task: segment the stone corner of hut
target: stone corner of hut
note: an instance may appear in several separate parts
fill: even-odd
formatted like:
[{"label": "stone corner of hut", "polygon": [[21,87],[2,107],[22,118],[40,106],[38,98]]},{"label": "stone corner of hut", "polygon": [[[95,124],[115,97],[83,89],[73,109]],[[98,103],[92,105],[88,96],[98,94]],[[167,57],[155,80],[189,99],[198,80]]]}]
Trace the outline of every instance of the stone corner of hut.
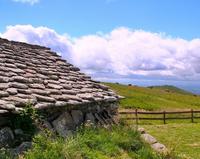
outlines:
[{"label": "stone corner of hut", "polygon": [[24,107],[27,102],[31,103],[32,107],[47,114],[44,123],[47,128],[55,130],[59,134],[64,137],[73,132],[79,126],[87,121],[89,121],[95,124],[112,124],[117,122],[119,96],[116,94],[106,86],[98,82],[94,81],[88,76],[81,72],[78,68],[69,63],[54,52],[45,47],[18,42],[9,41],[5,39],[0,39],[0,148],[11,145],[18,135],[22,135],[24,133],[21,128],[15,129],[9,126],[10,117],[19,113]]}]

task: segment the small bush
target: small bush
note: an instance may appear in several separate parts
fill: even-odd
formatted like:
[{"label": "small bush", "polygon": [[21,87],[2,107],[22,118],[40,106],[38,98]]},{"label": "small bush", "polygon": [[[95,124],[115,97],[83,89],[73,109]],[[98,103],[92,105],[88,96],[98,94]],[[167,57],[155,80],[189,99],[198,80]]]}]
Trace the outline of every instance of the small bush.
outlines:
[{"label": "small bush", "polygon": [[27,104],[23,110],[23,111],[19,112],[21,113],[12,117],[10,123],[10,127],[13,129],[22,129],[26,134],[30,134],[31,136],[35,134],[36,128],[37,128],[35,123],[39,117],[38,113],[36,111],[32,106],[31,104]]}]

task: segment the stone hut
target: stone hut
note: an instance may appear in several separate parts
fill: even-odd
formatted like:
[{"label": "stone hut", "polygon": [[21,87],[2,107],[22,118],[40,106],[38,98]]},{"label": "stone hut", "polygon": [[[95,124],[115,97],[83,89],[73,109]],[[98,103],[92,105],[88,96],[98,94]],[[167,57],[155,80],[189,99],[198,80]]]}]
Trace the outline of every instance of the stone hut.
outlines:
[{"label": "stone hut", "polygon": [[14,140],[17,135],[20,134],[20,130],[14,130],[9,127],[9,118],[13,115],[19,114],[24,108],[27,103],[30,103],[33,108],[37,110],[46,112],[47,115],[45,119],[45,123],[47,127],[52,129],[62,136],[66,136],[76,129],[76,127],[89,120],[96,124],[111,124],[116,122],[118,103],[119,97],[111,90],[106,86],[98,82],[94,81],[88,76],[80,72],[79,68],[75,67],[62,58],[56,53],[45,47],[18,42],[10,41],[0,38],[0,148],[8,144],[10,139]]}]

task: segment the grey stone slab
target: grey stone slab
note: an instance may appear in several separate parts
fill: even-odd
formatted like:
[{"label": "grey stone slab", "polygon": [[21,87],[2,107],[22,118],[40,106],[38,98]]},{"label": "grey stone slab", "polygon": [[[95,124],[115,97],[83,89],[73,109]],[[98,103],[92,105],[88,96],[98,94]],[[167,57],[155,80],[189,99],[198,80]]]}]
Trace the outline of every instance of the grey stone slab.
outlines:
[{"label": "grey stone slab", "polygon": [[157,140],[152,136],[148,134],[142,134],[141,136],[143,140],[147,143],[152,144],[157,143]]},{"label": "grey stone slab", "polygon": [[58,90],[63,88],[63,87],[59,85],[53,84],[48,83],[47,87],[48,85],[48,88],[57,89],[58,89]]},{"label": "grey stone slab", "polygon": [[22,76],[13,76],[11,80],[16,82],[25,83],[29,83],[29,79],[25,78]]},{"label": "grey stone slab", "polygon": [[8,87],[8,83],[0,83],[0,90],[7,89]]},{"label": "grey stone slab", "polygon": [[73,120],[76,125],[80,125],[83,121],[84,120],[83,117],[83,113],[79,110],[72,110],[71,113]]},{"label": "grey stone slab", "polygon": [[9,93],[5,91],[0,91],[0,98],[4,97],[8,97],[9,95]]},{"label": "grey stone slab", "polygon": [[30,89],[31,88],[38,89],[45,89],[45,86],[43,84],[39,84],[35,83],[36,84],[29,84]]},{"label": "grey stone slab", "polygon": [[2,148],[10,145],[13,144],[14,139],[14,135],[12,131],[9,127],[5,127],[5,128],[0,129],[0,148]]},{"label": "grey stone slab", "polygon": [[9,78],[0,76],[0,83],[5,83],[9,82]]},{"label": "grey stone slab", "polygon": [[12,104],[7,102],[4,104],[0,104],[0,109],[9,110],[14,110],[15,108],[16,107]]},{"label": "grey stone slab", "polygon": [[11,82],[13,83],[9,83],[9,87],[21,89],[28,89],[28,86],[25,84],[17,82]]},{"label": "grey stone slab", "polygon": [[157,152],[162,153],[167,153],[168,150],[165,145],[164,145],[160,143],[155,143],[150,146]]},{"label": "grey stone slab", "polygon": [[41,104],[41,102],[37,104],[33,107],[36,109],[40,109],[39,110],[50,108],[55,106],[54,103],[52,103],[42,102]]},{"label": "grey stone slab", "polygon": [[54,98],[46,96],[38,95],[39,94],[34,94],[34,95],[37,99],[39,101],[44,102],[48,102],[53,103],[57,101],[54,99]]},{"label": "grey stone slab", "polygon": [[112,102],[117,101],[117,98],[113,96],[104,96],[105,101]]},{"label": "grey stone slab", "polygon": [[52,124],[54,128],[59,134],[59,135],[63,137],[67,137],[70,133],[70,131],[75,129],[75,124],[71,115],[69,112],[65,112],[61,115],[58,118],[52,122]]},{"label": "grey stone slab", "polygon": [[36,89],[30,89],[31,92],[35,94],[46,96],[47,96],[51,93],[50,92],[46,90]]},{"label": "grey stone slab", "polygon": [[[9,113],[9,111],[8,110],[2,110],[2,109],[0,109],[0,114],[6,114],[6,113]],[[0,126],[1,126],[1,123]],[[1,108],[1,106],[0,107]],[[2,120],[0,119],[0,120]],[[0,122],[2,122],[0,121]]]},{"label": "grey stone slab", "polygon": [[8,88],[6,91],[11,95],[16,95],[18,92],[16,88]]}]

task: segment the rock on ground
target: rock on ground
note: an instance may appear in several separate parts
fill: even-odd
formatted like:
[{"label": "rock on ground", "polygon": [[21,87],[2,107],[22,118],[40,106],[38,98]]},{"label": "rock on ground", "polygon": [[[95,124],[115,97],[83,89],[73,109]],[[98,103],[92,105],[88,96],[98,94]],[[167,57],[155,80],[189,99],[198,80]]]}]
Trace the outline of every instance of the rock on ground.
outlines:
[{"label": "rock on ground", "polygon": [[141,136],[144,141],[149,144],[153,144],[157,142],[157,140],[152,136],[148,134],[142,134]]},{"label": "rock on ground", "polygon": [[5,127],[5,128],[0,129],[0,148],[8,146],[12,144],[14,140],[14,136],[12,131],[9,127]]},{"label": "rock on ground", "polygon": [[165,147],[166,146],[160,143],[155,143],[151,145],[151,146],[154,150],[158,152],[163,153],[167,152],[167,148]]}]

